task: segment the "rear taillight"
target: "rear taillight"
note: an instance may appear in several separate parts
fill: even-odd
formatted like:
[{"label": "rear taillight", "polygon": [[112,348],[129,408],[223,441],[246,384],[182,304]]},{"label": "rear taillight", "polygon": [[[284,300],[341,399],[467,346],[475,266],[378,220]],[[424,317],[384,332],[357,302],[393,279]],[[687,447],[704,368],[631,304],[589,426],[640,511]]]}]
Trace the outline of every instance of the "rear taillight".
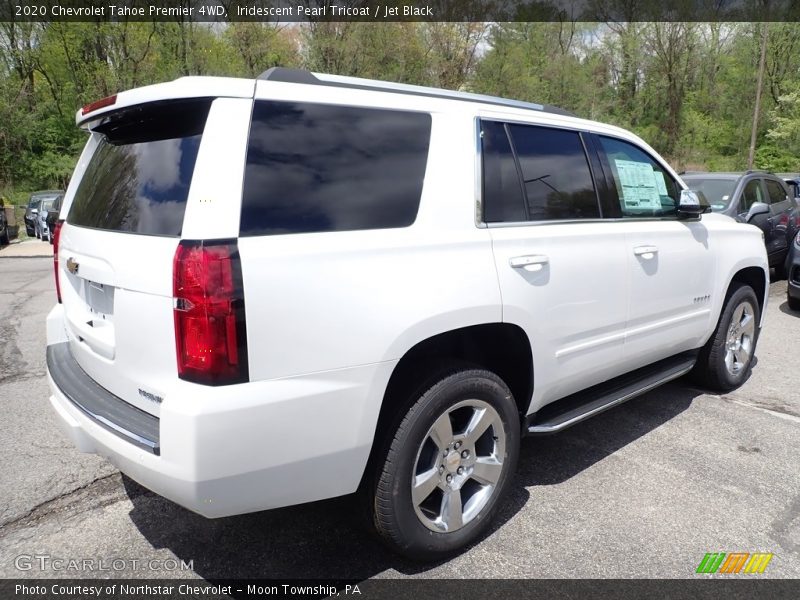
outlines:
[{"label": "rear taillight", "polygon": [[241,265],[236,241],[194,241],[184,240],[179,245],[174,256],[173,278],[174,316],[178,373],[181,379],[211,385],[222,385],[248,381],[247,350]]},{"label": "rear taillight", "polygon": [[60,288],[60,279],[58,259],[60,235],[61,229],[64,222],[63,220],[58,220],[55,225],[52,233],[51,233],[53,241],[53,258],[54,266],[55,284],[58,302],[62,303]]}]

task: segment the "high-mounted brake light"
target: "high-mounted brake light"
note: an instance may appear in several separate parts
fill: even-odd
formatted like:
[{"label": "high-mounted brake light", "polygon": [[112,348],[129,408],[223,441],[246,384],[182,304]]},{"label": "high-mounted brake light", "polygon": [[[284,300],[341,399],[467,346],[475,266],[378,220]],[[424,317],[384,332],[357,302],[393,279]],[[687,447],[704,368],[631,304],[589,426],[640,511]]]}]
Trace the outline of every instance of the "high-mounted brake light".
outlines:
[{"label": "high-mounted brake light", "polygon": [[115,104],[117,99],[117,95],[116,94],[104,98],[88,104],[82,107],[82,115],[85,115],[96,110],[110,106]]},{"label": "high-mounted brake light", "polygon": [[60,287],[60,279],[58,258],[59,250],[59,245],[61,229],[64,222],[64,220],[58,220],[55,225],[52,233],[53,241],[53,258],[55,281],[55,285],[58,303],[62,302]]},{"label": "high-mounted brake light", "polygon": [[195,241],[183,240],[176,250],[173,266],[174,317],[178,371],[180,379],[211,385],[222,385],[248,381],[247,351],[242,278],[238,248],[235,241]]}]

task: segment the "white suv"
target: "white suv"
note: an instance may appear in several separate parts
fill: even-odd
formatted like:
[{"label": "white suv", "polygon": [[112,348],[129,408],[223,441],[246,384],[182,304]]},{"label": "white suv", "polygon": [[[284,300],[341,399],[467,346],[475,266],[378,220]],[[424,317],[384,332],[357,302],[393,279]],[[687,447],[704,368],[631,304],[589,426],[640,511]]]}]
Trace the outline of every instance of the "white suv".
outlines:
[{"label": "white suv", "polygon": [[47,318],[47,362],[52,404],[69,438],[83,451],[99,453],[140,484],[206,517],[220,517],[361,492],[380,536],[403,554],[426,560],[458,550],[483,535],[512,481],[522,434],[553,433],[690,371],[715,390],[733,389],[748,377],[767,297],[768,265],[759,229],[708,213],[660,156],[635,135],[615,127],[576,118],[558,109],[496,98],[276,68],[253,80],[193,77],[125,92],[82,108],[76,121],[91,134],[65,197],[56,238],[55,272],[59,301]]}]

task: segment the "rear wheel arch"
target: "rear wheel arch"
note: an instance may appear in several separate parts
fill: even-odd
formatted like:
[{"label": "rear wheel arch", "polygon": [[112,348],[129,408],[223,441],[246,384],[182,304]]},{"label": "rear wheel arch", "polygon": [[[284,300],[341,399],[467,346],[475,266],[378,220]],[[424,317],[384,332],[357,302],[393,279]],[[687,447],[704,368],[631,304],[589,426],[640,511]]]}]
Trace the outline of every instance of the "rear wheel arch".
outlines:
[{"label": "rear wheel arch", "polygon": [[531,346],[528,336],[518,325],[497,322],[470,326],[452,330],[432,336],[417,343],[406,352],[395,367],[389,379],[382,401],[367,467],[364,474],[369,473],[376,457],[382,454],[394,431],[416,398],[435,382],[456,370],[468,366],[485,369],[494,373],[503,380],[512,392],[521,419],[525,416],[531,400],[534,382],[534,372]]}]

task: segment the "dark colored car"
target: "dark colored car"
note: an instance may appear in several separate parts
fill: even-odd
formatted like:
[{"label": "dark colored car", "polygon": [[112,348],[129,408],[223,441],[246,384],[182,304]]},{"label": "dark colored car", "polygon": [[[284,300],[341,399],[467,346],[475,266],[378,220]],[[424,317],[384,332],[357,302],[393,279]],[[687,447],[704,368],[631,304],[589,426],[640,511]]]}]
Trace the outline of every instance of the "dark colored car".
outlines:
[{"label": "dark colored car", "polygon": [[4,210],[1,201],[0,204],[0,246],[9,244],[9,236],[8,225],[6,219]]},{"label": "dark colored car", "polygon": [[46,222],[48,233],[48,238],[51,245],[53,244],[53,234],[55,230],[55,226],[58,220],[61,207],[64,196],[60,194],[57,199],[53,203],[52,207],[47,211]]},{"label": "dark colored car", "polygon": [[29,237],[33,237],[35,234],[35,221],[38,210],[39,204],[43,199],[55,197],[63,193],[63,191],[57,190],[47,190],[45,191],[38,191],[32,193],[27,205],[24,217],[26,232]]},{"label": "dark colored car", "polygon": [[800,231],[793,240],[787,257],[785,269],[787,274],[787,301],[789,308],[795,311],[800,311]]},{"label": "dark colored car", "polygon": [[786,184],[789,189],[790,193],[795,199],[796,203],[800,204],[800,174],[779,174],[778,176],[782,178]]},{"label": "dark colored car", "polygon": [[689,188],[702,192],[707,199],[713,211],[722,213],[732,217],[739,221],[751,223],[762,229],[770,266],[775,268],[777,277],[782,278],[786,276],[785,269],[789,250],[800,227],[800,212],[794,190],[790,190],[785,180],[771,173],[759,171],[750,171],[743,173],[688,173],[681,176]]}]

